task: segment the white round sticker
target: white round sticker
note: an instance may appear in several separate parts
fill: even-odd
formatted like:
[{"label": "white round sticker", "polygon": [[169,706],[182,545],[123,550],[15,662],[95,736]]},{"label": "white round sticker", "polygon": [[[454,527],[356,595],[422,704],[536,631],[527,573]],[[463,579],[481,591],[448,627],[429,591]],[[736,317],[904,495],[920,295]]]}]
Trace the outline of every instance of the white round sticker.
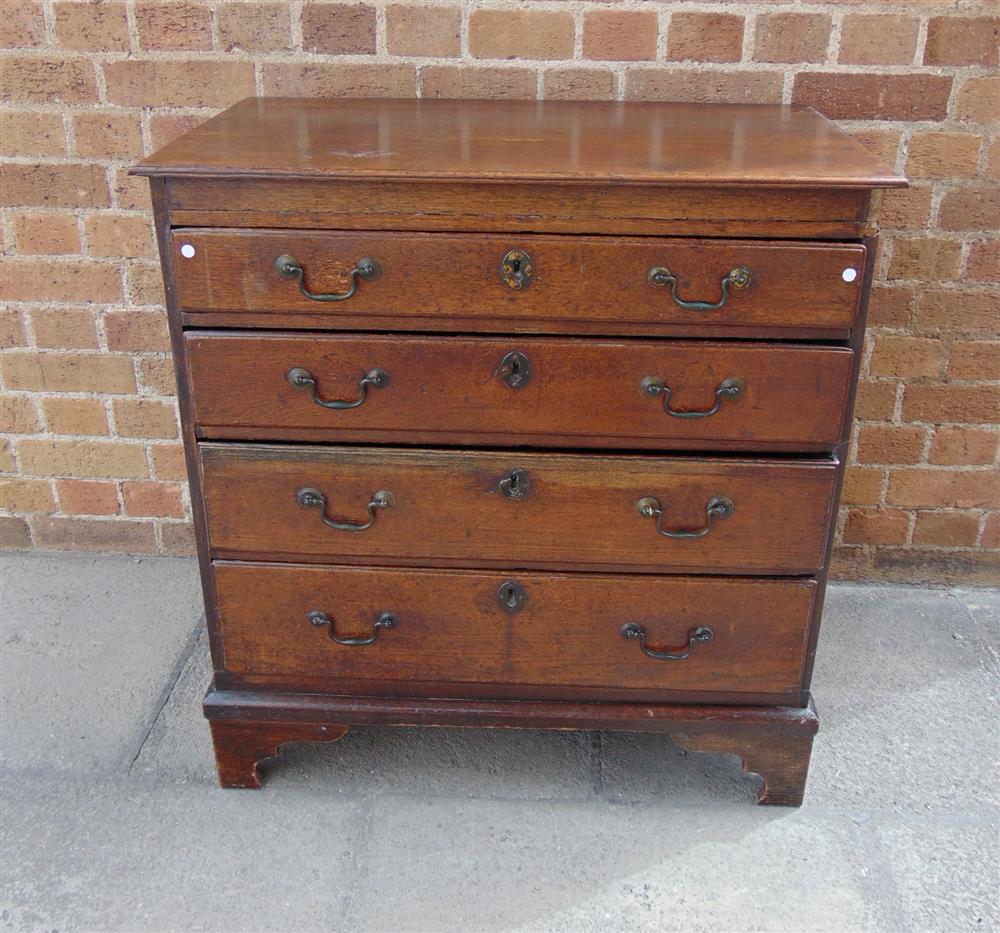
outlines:
[{"label": "white round sticker", "polygon": [[842,275],[843,280],[848,283],[854,282],[858,274],[856,269],[850,267],[843,270]]},{"label": "white round sticker", "polygon": [[180,250],[181,255],[185,258],[193,258],[195,255],[195,247],[189,243],[185,243],[181,245]]}]

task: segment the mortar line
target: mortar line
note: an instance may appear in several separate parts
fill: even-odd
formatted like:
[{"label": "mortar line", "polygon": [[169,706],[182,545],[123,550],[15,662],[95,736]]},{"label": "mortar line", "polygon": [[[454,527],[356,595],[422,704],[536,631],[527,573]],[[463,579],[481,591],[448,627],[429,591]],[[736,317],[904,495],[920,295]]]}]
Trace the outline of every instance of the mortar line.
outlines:
[{"label": "mortar line", "polygon": [[150,717],[127,768],[126,776],[130,776],[134,767],[175,688],[182,672],[188,661],[193,655],[206,629],[206,616],[202,613],[193,629],[187,638],[183,647],[168,676],[167,681],[161,691],[156,703],[154,711]]}]

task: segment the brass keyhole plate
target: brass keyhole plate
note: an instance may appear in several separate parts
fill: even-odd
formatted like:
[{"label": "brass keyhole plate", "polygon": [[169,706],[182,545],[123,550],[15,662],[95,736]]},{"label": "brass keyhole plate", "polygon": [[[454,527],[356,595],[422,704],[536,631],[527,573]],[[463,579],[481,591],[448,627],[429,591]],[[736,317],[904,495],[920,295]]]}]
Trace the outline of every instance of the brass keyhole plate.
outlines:
[{"label": "brass keyhole plate", "polygon": [[533,261],[529,254],[523,250],[515,249],[508,252],[504,257],[500,266],[500,278],[509,289],[518,290],[529,287],[534,273]]},{"label": "brass keyhole plate", "polygon": [[517,613],[522,607],[526,599],[526,593],[522,585],[514,581],[505,581],[499,587],[497,593],[498,602],[503,610],[509,614]]},{"label": "brass keyhole plate", "polygon": [[517,390],[527,385],[531,377],[531,366],[529,358],[523,353],[519,351],[512,351],[504,356],[500,363],[500,375],[502,380],[509,388]]}]

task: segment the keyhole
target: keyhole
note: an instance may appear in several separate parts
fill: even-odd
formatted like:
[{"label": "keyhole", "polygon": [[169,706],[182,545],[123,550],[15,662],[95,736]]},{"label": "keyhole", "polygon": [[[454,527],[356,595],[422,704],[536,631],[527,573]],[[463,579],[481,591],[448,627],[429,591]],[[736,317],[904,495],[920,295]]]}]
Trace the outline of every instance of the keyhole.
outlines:
[{"label": "keyhole", "polygon": [[531,377],[531,364],[527,356],[518,351],[514,351],[504,356],[501,361],[500,372],[503,382],[512,389],[519,389],[527,385]]},{"label": "keyhole", "polygon": [[521,259],[513,259],[510,264],[514,277],[519,278],[521,277]]},{"label": "keyhole", "polygon": [[518,583],[514,581],[507,581],[502,583],[498,590],[498,599],[502,609],[507,613],[512,614],[520,610],[526,600],[526,595],[523,587]]},{"label": "keyhole", "polygon": [[517,602],[517,594],[512,586],[508,586],[506,590],[506,603],[509,608],[516,608]]},{"label": "keyhole", "polygon": [[510,474],[509,481],[509,486],[512,492],[516,494],[519,488],[519,474],[515,471]]}]

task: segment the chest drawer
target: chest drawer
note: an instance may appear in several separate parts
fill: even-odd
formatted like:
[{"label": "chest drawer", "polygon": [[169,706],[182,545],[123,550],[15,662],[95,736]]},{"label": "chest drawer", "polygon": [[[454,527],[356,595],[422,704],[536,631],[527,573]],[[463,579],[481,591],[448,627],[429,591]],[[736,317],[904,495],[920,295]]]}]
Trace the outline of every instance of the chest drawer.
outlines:
[{"label": "chest drawer", "polygon": [[850,349],[667,341],[602,341],[590,339],[276,335],[218,335],[190,332],[186,338],[195,420],[200,436],[296,440],[402,441],[409,443],[515,443],[537,446],[678,448],[682,447],[804,451],[831,449],[841,438],[854,356]]},{"label": "chest drawer", "polygon": [[728,334],[749,337],[787,332],[842,336],[850,330],[859,304],[866,250],[863,245],[669,238],[467,234],[463,235],[340,231],[317,232],[184,229],[171,234],[179,308],[187,313],[249,312],[244,323],[286,324],[339,329],[402,330],[479,330],[667,334]]},{"label": "chest drawer", "polygon": [[211,546],[215,557],[227,557],[424,563],[430,566],[587,567],[653,572],[810,573],[821,566],[835,478],[835,461],[738,460],[640,456],[595,456],[459,450],[414,450],[320,447],[278,447],[202,444],[203,476]]},{"label": "chest drawer", "polygon": [[[418,695],[432,683],[578,686],[641,690],[793,694],[799,691],[806,633],[816,591],[816,581],[676,578],[573,574],[514,573],[258,565],[216,563],[215,576],[227,669],[242,676],[307,678],[314,681],[377,680],[407,681]],[[506,607],[508,588],[516,587],[523,600],[515,612]]]}]

